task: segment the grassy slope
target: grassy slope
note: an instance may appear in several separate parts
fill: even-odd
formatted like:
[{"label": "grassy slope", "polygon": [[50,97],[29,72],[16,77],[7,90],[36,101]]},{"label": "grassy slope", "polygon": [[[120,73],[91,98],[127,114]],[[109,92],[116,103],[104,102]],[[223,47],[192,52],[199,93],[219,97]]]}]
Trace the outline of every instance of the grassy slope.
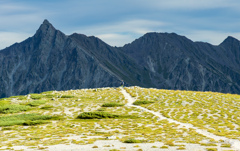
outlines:
[{"label": "grassy slope", "polygon": [[[102,89],[88,89],[64,91],[52,91],[39,94],[31,94],[28,96],[19,96],[2,99],[0,105],[18,105],[29,106],[27,111],[22,110],[15,113],[8,113],[6,114],[0,113],[0,117],[12,116],[25,114],[29,115],[33,113],[54,117],[55,116],[62,117],[57,119],[48,119],[47,123],[41,122],[37,125],[29,126],[17,125],[5,127],[1,127],[0,136],[0,145],[2,148],[22,145],[34,147],[41,145],[68,144],[88,144],[98,140],[106,139],[106,137],[114,135],[115,138],[123,142],[127,140],[135,138],[144,142],[163,142],[167,147],[179,143],[184,146],[184,143],[196,143],[200,144],[204,139],[215,145],[215,141],[198,134],[193,129],[179,128],[177,124],[170,123],[166,120],[159,120],[150,113],[142,112],[141,110],[124,106],[110,107],[102,107],[103,104],[112,103],[124,104],[127,102],[119,89],[107,88]],[[238,119],[240,103],[240,95],[235,95],[206,92],[175,91],[151,89],[145,89],[137,87],[125,88],[131,95],[136,97],[140,101],[151,101],[155,103],[141,105],[152,110],[160,112],[164,115],[182,122],[188,122],[196,126],[209,131],[218,135],[222,135],[231,138],[239,139],[239,128],[240,124]],[[139,118],[126,118],[86,119],[77,119],[78,115],[84,112],[96,112],[103,111],[111,114],[115,114],[127,117],[135,116]]]},{"label": "grassy slope", "polygon": [[240,140],[240,121],[239,117],[240,113],[240,95],[225,94],[209,92],[180,91],[166,90],[149,89],[135,88],[128,88],[127,90],[131,95],[136,96],[138,101],[141,100],[153,101],[156,103],[143,105],[142,106],[147,108],[161,113],[165,116],[178,121],[185,123],[190,123],[199,128],[208,130],[208,131],[217,135]]}]

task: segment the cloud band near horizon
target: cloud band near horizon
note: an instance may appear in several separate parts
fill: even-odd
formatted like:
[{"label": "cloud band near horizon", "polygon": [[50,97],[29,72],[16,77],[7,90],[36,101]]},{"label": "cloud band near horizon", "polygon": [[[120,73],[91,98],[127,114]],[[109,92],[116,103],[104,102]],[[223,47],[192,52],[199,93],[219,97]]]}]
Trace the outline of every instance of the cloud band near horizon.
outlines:
[{"label": "cloud band near horizon", "polygon": [[240,1],[234,0],[203,0],[199,1],[193,0],[171,0],[167,1],[161,0],[151,0],[147,1],[143,0],[110,0],[101,0],[103,1],[91,0],[86,1],[72,0],[67,1],[61,0],[51,0],[33,1],[23,0],[19,1],[15,0],[0,1],[0,50],[16,42],[20,42],[34,35],[34,34],[44,19],[48,19],[56,28],[68,35],[75,33],[81,33],[90,36],[94,36],[98,37],[110,45],[115,46],[122,46],[133,41],[148,32],[173,32],[185,36],[194,41],[199,41],[208,42],[215,45],[219,44],[228,36],[232,36],[240,40],[240,33],[239,29],[240,25],[240,8]]}]

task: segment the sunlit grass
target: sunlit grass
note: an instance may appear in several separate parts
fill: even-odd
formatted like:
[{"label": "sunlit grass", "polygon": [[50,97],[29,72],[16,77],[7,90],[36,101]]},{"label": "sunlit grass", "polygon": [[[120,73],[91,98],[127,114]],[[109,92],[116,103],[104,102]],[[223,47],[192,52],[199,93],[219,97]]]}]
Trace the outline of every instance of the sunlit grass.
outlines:
[{"label": "sunlit grass", "polygon": [[[168,122],[168,120],[160,120],[152,114],[133,107],[124,106],[127,102],[124,97],[119,88],[100,88],[98,89],[89,89],[62,91],[50,91],[37,94],[32,94],[24,96],[19,96],[1,99],[0,106],[5,105],[27,106],[27,110],[20,110],[10,113],[0,113],[0,117],[9,117],[13,116],[34,114],[42,116],[50,116],[51,119],[46,120],[42,119],[30,120],[26,120],[18,125],[14,124],[7,127],[1,127],[0,136],[4,133],[4,137],[0,137],[0,146],[4,147],[19,146],[23,145],[38,148],[38,146],[43,146],[61,144],[75,144],[79,145],[92,144],[98,140],[106,140],[111,137],[122,142],[129,140],[129,142],[139,141],[142,143],[162,142],[163,146],[160,145],[158,148],[169,148],[174,147],[179,150],[184,149],[184,146],[178,146],[177,144],[185,143],[202,144],[203,139],[213,143],[211,139],[199,134],[194,129],[187,129],[183,127],[178,127],[177,124]],[[183,122],[190,123],[200,128],[205,129],[220,136],[224,136],[239,138],[239,129],[236,125],[240,124],[238,118],[239,96],[235,95],[193,92],[189,91],[174,91],[168,90],[146,89],[135,87],[130,87],[125,89],[139,101],[144,103],[138,104],[154,111],[159,112],[165,116]],[[87,113],[97,113],[106,115],[107,118],[78,119],[77,117]],[[222,143],[221,147],[226,148],[229,144]],[[112,115],[117,115],[121,117],[110,118]],[[229,110],[224,109],[230,106]],[[209,148],[207,145],[202,147]],[[53,118],[54,117],[62,117],[60,118]]]},{"label": "sunlit grass", "polygon": [[190,123],[199,128],[208,130],[208,131],[217,135],[235,139],[240,139],[240,133],[239,129],[240,125],[239,118],[240,110],[240,96],[238,95],[217,93],[213,92],[207,92],[185,91],[164,90],[154,89],[147,89],[136,87],[125,88],[132,96],[136,97],[136,101],[151,101],[155,103],[151,104],[143,104],[142,106],[147,108],[156,112],[160,112],[163,116],[185,123]]}]

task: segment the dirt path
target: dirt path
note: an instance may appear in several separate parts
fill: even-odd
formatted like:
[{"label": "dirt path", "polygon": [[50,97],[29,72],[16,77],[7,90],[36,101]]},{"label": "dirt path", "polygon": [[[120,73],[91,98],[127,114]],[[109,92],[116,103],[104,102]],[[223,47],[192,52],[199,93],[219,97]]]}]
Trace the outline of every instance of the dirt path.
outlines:
[{"label": "dirt path", "polygon": [[165,117],[159,113],[157,112],[152,111],[140,106],[134,105],[133,104],[133,103],[135,100],[130,94],[125,91],[127,90],[121,89],[121,92],[128,101],[129,102],[125,105],[128,106],[135,107],[142,110],[153,114],[158,117],[162,120],[162,119],[166,119],[171,123],[175,123],[180,125],[181,126],[185,126],[186,128],[190,128],[194,129],[197,133],[201,134],[209,138],[211,138],[218,141],[220,140],[224,140],[226,143],[230,143],[232,145],[232,149],[234,149],[238,151],[240,151],[240,141],[235,139],[231,139],[224,137],[215,135],[215,134],[210,133],[205,130],[203,130],[193,126],[192,124],[182,123],[172,119]]}]

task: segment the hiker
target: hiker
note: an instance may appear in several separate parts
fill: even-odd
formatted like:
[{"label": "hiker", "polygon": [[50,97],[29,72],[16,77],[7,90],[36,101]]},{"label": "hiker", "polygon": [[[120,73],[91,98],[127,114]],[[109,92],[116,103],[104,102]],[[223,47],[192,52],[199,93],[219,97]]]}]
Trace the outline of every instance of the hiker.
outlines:
[{"label": "hiker", "polygon": [[121,86],[124,87],[124,82],[125,81],[121,80]]}]

